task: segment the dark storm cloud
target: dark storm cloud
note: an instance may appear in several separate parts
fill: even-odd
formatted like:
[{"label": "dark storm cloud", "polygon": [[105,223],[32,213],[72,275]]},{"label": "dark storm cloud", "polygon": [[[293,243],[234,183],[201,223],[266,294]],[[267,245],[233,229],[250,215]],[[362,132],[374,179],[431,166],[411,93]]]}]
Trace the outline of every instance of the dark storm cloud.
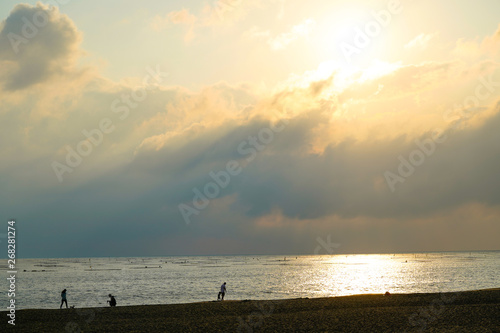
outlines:
[{"label": "dark storm cloud", "polygon": [[[402,182],[396,184],[394,194],[390,189],[384,177],[386,170],[396,173],[400,163],[399,155],[408,160],[411,153],[420,147],[415,142],[430,142],[431,132],[408,142],[403,136],[387,142],[359,142],[348,140],[340,144],[329,146],[323,154],[306,153],[298,154],[302,147],[306,147],[315,125],[304,121],[307,116],[291,120],[287,127],[255,160],[248,164],[240,175],[234,177],[234,183],[223,195],[238,194],[237,204],[248,208],[246,215],[254,217],[269,214],[273,208],[281,209],[286,217],[309,218],[318,218],[334,214],[346,217],[367,216],[382,218],[426,216],[440,209],[456,206],[469,202],[479,202],[495,205],[500,203],[499,179],[496,175],[500,162],[499,132],[500,118],[498,114],[482,127],[460,131],[448,130],[443,143],[433,143],[435,150],[430,156],[426,156],[422,165],[415,167],[414,173]],[[238,127],[239,139],[233,131],[215,140],[208,135],[170,155],[170,162],[166,161],[157,169],[168,175],[171,170],[185,170],[174,182],[176,195],[170,198],[182,202],[193,195],[191,189],[196,186],[200,188],[210,180],[208,172],[222,170],[226,162],[232,159],[238,159],[237,144],[270,124],[258,122]],[[155,159],[165,153],[161,150],[150,156],[149,164],[155,164]],[[319,124],[322,118],[312,113],[309,117]],[[191,152],[193,157],[184,159],[178,158]],[[247,156],[238,156],[242,161]],[[174,168],[182,161],[186,163]]]},{"label": "dark storm cloud", "polygon": [[[436,146],[435,152],[403,183],[397,184],[395,193],[391,192],[382,175],[387,169],[397,173],[398,155],[407,156],[417,147],[414,143],[399,139],[384,143],[380,142],[372,143],[349,141],[330,146],[323,154],[304,153],[297,155],[291,147],[307,146],[308,133],[315,127],[303,126],[301,119],[292,120],[282,134],[288,133],[285,146],[279,136],[235,177],[207,209],[194,218],[193,226],[186,226],[177,208],[178,203],[192,200],[193,188],[201,188],[210,181],[209,172],[222,170],[227,160],[248,158],[237,153],[237,145],[270,124],[256,119],[234,129],[231,125],[222,133],[214,131],[175,151],[164,149],[154,152],[143,152],[128,166],[102,176],[75,191],[70,191],[50,205],[47,214],[57,221],[66,220],[73,230],[81,230],[81,234],[90,237],[91,230],[102,230],[96,237],[97,243],[106,242],[106,234],[118,239],[143,242],[154,234],[158,235],[156,248],[177,250],[162,242],[173,242],[178,237],[184,237],[190,251],[203,238],[229,237],[233,239],[256,237],[264,242],[264,234],[273,234],[274,240],[286,248],[286,238],[295,234],[292,227],[262,233],[252,227],[254,219],[267,216],[277,210],[286,218],[300,220],[328,220],[329,216],[338,216],[345,219],[368,218],[374,221],[414,221],[431,217],[435,214],[471,203],[479,203],[494,206],[500,203],[500,186],[497,171],[500,164],[499,132],[500,118],[498,114],[484,126],[462,131],[448,131],[446,141]],[[358,242],[357,235],[333,219],[329,224],[345,241]],[[313,243],[315,226],[311,226],[303,237]],[[393,231],[400,235],[407,230],[395,223]],[[228,200],[228,204],[216,210],[217,201]],[[310,117],[318,121],[322,119],[312,112]],[[375,229],[370,232],[371,236],[383,231]],[[115,251],[100,244],[104,251]],[[313,245],[304,245],[304,252]],[[66,208],[58,212],[58,205]],[[420,140],[429,139],[425,134]]]}]

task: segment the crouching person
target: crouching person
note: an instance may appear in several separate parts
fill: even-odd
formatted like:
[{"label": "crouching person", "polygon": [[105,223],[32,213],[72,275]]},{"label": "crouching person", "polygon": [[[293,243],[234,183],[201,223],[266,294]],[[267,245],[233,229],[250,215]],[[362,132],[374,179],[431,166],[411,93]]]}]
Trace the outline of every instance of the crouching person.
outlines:
[{"label": "crouching person", "polygon": [[116,301],[115,296],[114,296],[110,294],[108,295],[110,298],[111,299],[106,302],[109,303],[110,306],[112,307],[116,306]]}]

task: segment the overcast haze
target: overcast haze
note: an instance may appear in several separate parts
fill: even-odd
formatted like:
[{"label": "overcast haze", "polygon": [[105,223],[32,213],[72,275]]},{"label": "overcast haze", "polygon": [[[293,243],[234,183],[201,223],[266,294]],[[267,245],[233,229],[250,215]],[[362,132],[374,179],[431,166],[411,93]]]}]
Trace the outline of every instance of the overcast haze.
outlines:
[{"label": "overcast haze", "polygon": [[438,1],[302,1],[296,0],[142,1],[77,1],[19,2],[7,0],[0,3],[0,209],[2,220],[17,219],[17,257],[64,257],[240,254],[303,254],[499,250],[500,210],[500,1]]}]

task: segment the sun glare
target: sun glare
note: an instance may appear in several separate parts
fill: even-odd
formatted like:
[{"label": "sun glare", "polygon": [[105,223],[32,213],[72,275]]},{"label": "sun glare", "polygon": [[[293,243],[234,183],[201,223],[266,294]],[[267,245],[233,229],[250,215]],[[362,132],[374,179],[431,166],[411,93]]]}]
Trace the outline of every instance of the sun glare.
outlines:
[{"label": "sun glare", "polygon": [[319,64],[316,70],[309,72],[304,75],[303,87],[317,81],[331,79],[333,84],[330,88],[331,91],[338,93],[346,89],[353,84],[359,83],[358,84],[388,75],[402,66],[398,63],[390,63],[374,59],[370,65],[366,67],[348,66],[333,60],[324,61]]},{"label": "sun glare", "polygon": [[402,66],[398,63],[390,63],[378,60],[379,59],[374,59],[371,65],[363,69],[359,69],[362,74],[359,80],[361,82],[378,78],[390,74]]}]

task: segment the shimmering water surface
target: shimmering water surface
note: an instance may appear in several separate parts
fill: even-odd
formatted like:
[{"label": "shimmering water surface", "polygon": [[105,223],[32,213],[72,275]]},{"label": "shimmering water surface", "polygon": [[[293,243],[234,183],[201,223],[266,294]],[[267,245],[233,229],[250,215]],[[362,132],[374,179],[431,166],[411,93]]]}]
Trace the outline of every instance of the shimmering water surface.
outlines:
[{"label": "shimmering water surface", "polygon": [[[395,254],[296,256],[203,256],[181,257],[124,258],[30,259],[17,260],[16,301],[17,308],[59,308],[61,290],[67,288],[68,303],[77,307],[105,306],[108,293],[116,295],[118,306],[125,305],[180,303],[215,300],[222,282],[226,281],[228,292],[225,299],[276,299],[306,297],[321,297],[384,292],[400,293],[437,292],[500,288],[500,251],[488,252]],[[7,301],[6,292],[2,292],[0,298],[4,305]]]}]

